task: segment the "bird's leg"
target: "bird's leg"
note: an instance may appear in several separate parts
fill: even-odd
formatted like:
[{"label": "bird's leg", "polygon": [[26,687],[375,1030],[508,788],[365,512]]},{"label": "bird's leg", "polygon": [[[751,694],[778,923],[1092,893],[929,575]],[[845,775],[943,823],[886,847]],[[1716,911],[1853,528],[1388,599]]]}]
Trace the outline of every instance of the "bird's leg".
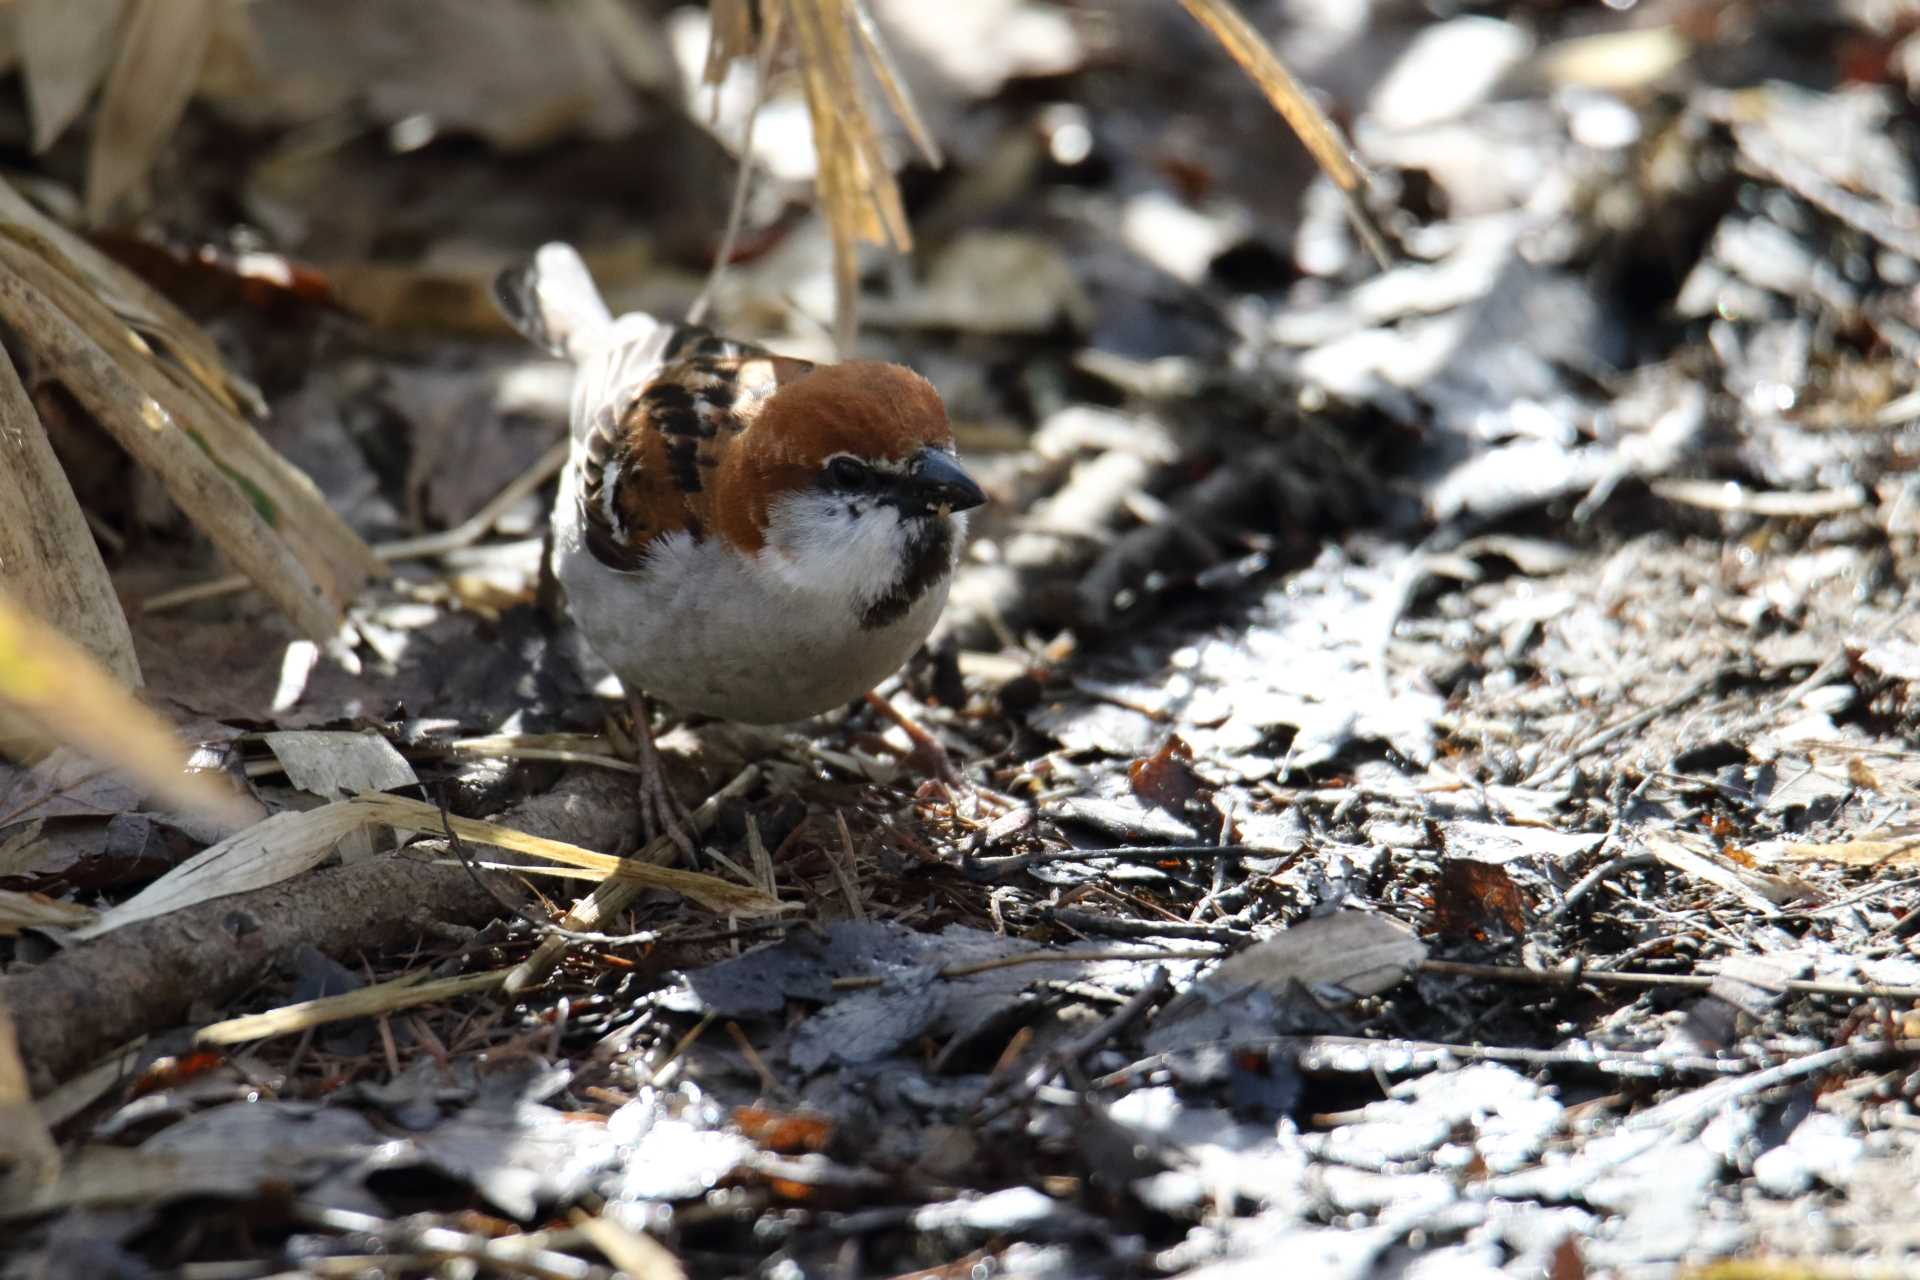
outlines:
[{"label": "bird's leg", "polygon": [[965,780],[953,762],[947,750],[929,731],[910,716],[894,707],[890,701],[876,692],[870,691],[865,696],[866,701],[883,716],[901,728],[913,744],[909,757],[912,766],[951,786],[965,786]]},{"label": "bird's leg", "polygon": [[640,771],[640,805],[643,828],[649,840],[664,834],[670,837],[679,849],[689,867],[698,868],[702,862],[693,838],[691,818],[687,810],[668,785],[664,768],[654,740],[649,709],[644,695],[635,692],[628,695]]}]

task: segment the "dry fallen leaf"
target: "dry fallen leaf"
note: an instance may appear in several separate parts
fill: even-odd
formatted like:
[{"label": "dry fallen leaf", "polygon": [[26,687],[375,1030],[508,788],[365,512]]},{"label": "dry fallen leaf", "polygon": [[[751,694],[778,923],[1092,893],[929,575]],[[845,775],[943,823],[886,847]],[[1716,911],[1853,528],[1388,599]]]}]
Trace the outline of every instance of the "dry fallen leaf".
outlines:
[{"label": "dry fallen leaf", "polygon": [[42,894],[0,890],[0,937],[16,936],[23,928],[75,928],[91,922],[98,914],[92,909],[52,898]]},{"label": "dry fallen leaf", "polygon": [[1711,847],[1711,842],[1703,838],[1688,839],[1676,833],[1648,832],[1641,839],[1649,852],[1675,870],[1729,892],[1763,914],[1776,915],[1779,907],[1785,903],[1818,896],[1814,887],[1794,877],[1774,875],[1741,866]]},{"label": "dry fallen leaf", "polygon": [[197,83],[223,0],[132,0],[133,7],[124,28],[95,123],[87,177],[87,214],[97,225],[148,171],[183,115]]},{"label": "dry fallen leaf", "polygon": [[1853,867],[1911,868],[1920,864],[1920,833],[1891,834],[1887,833],[1828,843],[1810,843],[1779,841],[1763,842],[1750,846],[1750,852],[1762,862],[1821,862]]},{"label": "dry fallen leaf", "polygon": [[1484,941],[1526,937],[1530,926],[1528,904],[1508,869],[1500,864],[1460,857],[1449,857],[1441,863],[1440,874],[1433,891],[1433,911],[1428,926],[1439,937],[1455,940],[1469,938]]},{"label": "dry fallen leaf", "polygon": [[126,0],[19,0],[17,24],[20,60],[32,126],[32,149],[37,153],[46,151],[79,116],[114,57],[114,40]]},{"label": "dry fallen leaf", "polygon": [[1135,795],[1143,801],[1177,814],[1184,812],[1186,804],[1200,793],[1203,784],[1192,770],[1193,752],[1188,743],[1177,734],[1171,734],[1161,748],[1151,756],[1135,760],[1129,764],[1127,772],[1130,785]]}]

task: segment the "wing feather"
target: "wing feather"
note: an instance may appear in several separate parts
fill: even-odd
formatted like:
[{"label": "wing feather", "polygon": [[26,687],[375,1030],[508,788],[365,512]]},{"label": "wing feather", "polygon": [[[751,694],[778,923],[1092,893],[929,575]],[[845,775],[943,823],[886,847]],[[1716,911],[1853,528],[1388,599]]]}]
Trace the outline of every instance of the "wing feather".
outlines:
[{"label": "wing feather", "polygon": [[755,347],[719,339],[701,329],[681,329],[664,340],[659,353],[673,361],[642,382],[625,384],[590,410],[575,450],[582,481],[578,492],[586,546],[602,564],[620,571],[639,570],[655,540],[679,532],[699,540],[719,526],[718,511],[731,498],[718,492],[715,480],[725,455],[778,387],[811,371],[808,362],[770,356]]}]

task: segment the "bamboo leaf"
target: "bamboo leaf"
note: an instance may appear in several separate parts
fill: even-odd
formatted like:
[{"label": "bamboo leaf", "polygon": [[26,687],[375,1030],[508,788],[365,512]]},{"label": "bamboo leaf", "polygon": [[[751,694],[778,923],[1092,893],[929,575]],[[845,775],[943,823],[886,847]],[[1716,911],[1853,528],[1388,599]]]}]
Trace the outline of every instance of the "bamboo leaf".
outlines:
[{"label": "bamboo leaf", "polygon": [[194,89],[218,19],[219,0],[135,0],[99,107],[88,164],[86,206],[89,221],[103,223],[115,204],[144,177],[183,116]]}]

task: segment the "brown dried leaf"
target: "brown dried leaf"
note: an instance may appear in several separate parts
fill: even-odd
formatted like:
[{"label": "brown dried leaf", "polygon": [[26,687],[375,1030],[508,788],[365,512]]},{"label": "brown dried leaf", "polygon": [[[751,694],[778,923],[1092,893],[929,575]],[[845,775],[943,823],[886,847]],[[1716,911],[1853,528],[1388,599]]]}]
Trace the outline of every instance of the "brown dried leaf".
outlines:
[{"label": "brown dried leaf", "polygon": [[1190,746],[1177,734],[1171,734],[1161,748],[1151,756],[1131,762],[1128,767],[1128,777],[1134,794],[1145,802],[1176,813],[1183,812],[1187,803],[1201,792],[1202,784],[1191,768],[1193,754]]},{"label": "brown dried leaf", "polygon": [[759,1146],[783,1154],[817,1153],[826,1150],[834,1132],[834,1124],[830,1117],[814,1113],[777,1111],[757,1106],[735,1108],[732,1119],[736,1127]]},{"label": "brown dried leaf", "polygon": [[1527,902],[1507,869],[1499,864],[1452,856],[1443,861],[1434,889],[1433,910],[1428,928],[1445,938],[1486,941],[1525,936],[1530,926]]}]

